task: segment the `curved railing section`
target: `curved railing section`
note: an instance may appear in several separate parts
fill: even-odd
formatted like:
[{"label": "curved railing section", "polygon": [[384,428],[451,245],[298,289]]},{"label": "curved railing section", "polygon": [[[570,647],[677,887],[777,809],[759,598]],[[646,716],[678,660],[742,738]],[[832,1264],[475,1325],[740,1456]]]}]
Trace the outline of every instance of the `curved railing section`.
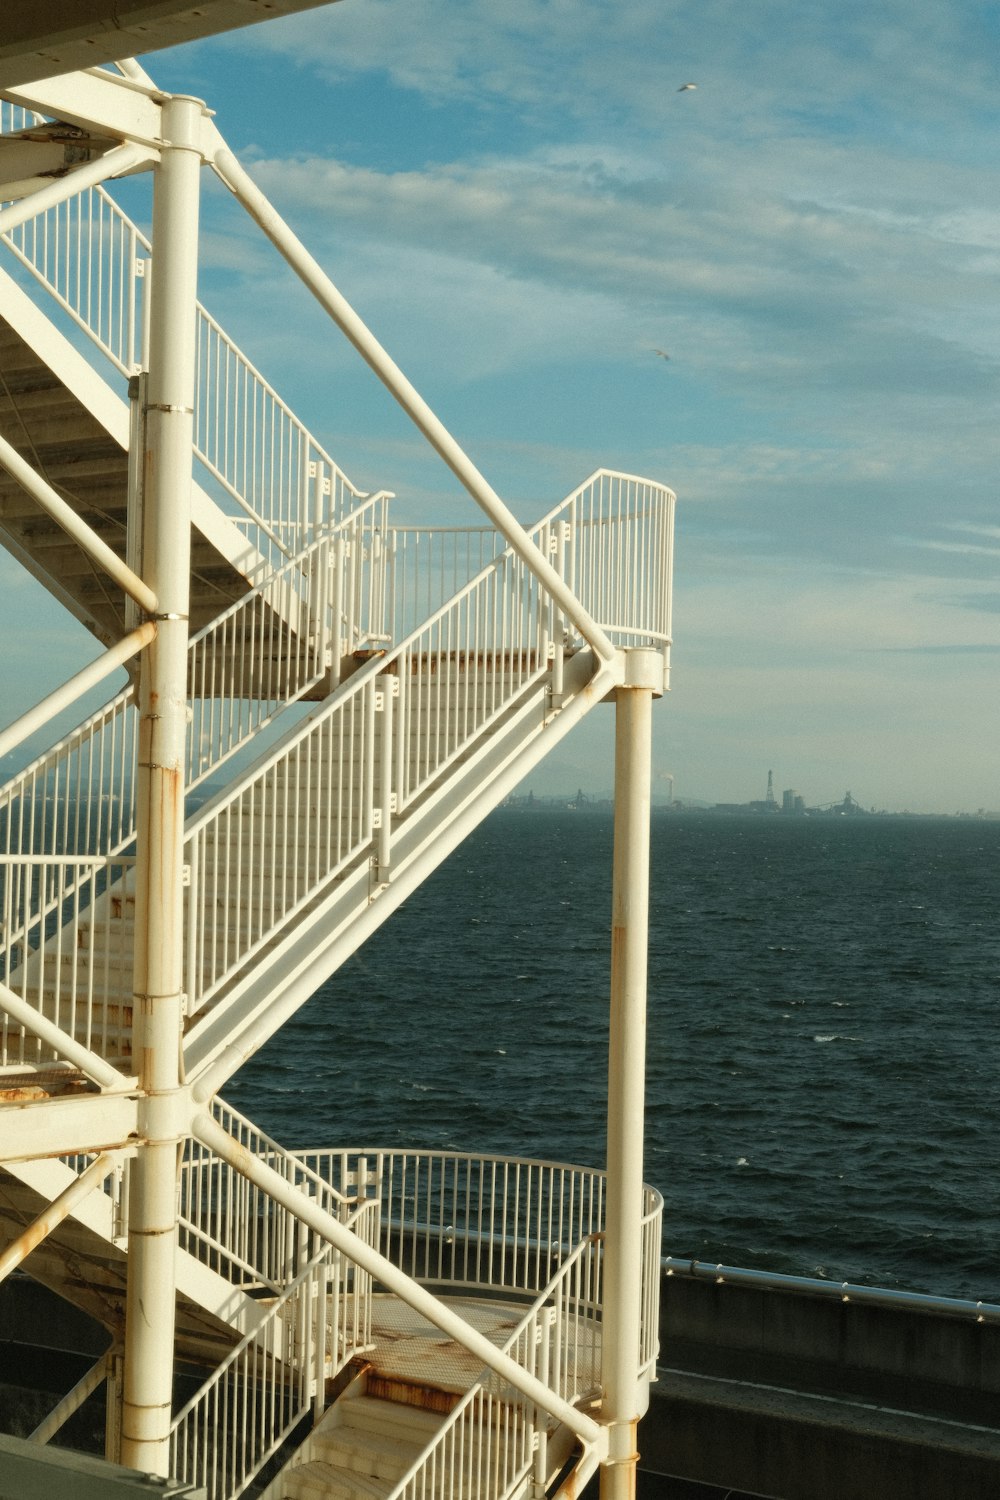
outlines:
[{"label": "curved railing section", "polygon": [[[197,310],[194,451],[206,470],[260,534],[253,538],[268,559],[294,555],[317,529],[341,519],[366,496],[352,485],[337,464],[229,336],[199,302]],[[153,258],[151,243],[102,186],[86,189],[32,217],[0,237],[41,286],[123,375],[130,376],[145,365],[148,336],[148,288]]]},{"label": "curved railing section", "polygon": [[[599,469],[527,533],[544,548],[597,624],[608,631],[617,646],[653,646],[667,654],[671,636],[670,582],[672,574],[674,495],[666,486],[618,472]],[[390,527],[389,592],[395,606],[390,624],[394,638],[399,640],[504,551],[503,537],[491,528],[421,527]]]},{"label": "curved railing section", "polygon": [[[554,707],[562,702],[564,662],[581,645],[529,567],[507,548],[399,644],[355,674],[325,706],[238,785],[211,801],[189,827],[185,856],[192,872],[188,913],[188,996],[191,1015],[207,1006],[244,964],[341,877],[369,857],[380,871],[391,867],[394,836],[408,812],[539,683],[549,683]],[[663,487],[604,473],[587,482],[532,531],[532,538],[572,581],[586,608],[599,608],[604,629],[616,644],[653,646],[665,653],[669,644],[669,571],[673,493]],[[623,586],[603,587],[600,560],[620,571],[627,557],[639,568],[634,596]]]},{"label": "curved railing section", "polygon": [[[605,1173],[594,1169],[526,1158],[486,1154],[348,1148],[295,1150],[291,1154],[319,1179],[340,1193],[349,1194],[362,1177],[382,1203],[382,1250],[388,1259],[416,1280],[444,1291],[520,1292],[535,1296],[547,1286],[553,1274],[580,1243],[603,1235],[605,1224]],[[663,1197],[648,1185],[643,1191],[643,1339],[639,1366],[646,1369],[655,1358]]]}]

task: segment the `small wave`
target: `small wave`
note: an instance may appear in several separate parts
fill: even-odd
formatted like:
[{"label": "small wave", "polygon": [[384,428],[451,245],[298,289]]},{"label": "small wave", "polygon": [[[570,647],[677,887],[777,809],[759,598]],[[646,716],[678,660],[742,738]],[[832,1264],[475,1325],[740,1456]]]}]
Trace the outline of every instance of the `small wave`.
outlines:
[{"label": "small wave", "polygon": [[829,1043],[838,1040],[838,1036],[835,1034],[818,1034],[813,1037],[814,1042],[819,1043]]}]

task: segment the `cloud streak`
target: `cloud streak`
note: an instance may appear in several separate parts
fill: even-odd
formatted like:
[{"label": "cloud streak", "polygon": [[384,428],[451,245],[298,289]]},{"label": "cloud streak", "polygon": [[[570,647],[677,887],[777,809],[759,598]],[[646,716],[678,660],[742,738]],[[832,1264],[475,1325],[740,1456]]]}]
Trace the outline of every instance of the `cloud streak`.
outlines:
[{"label": "cloud streak", "polygon": [[[239,79],[220,126],[252,143],[250,169],[520,514],[539,512],[601,462],[666,478],[680,493],[672,767],[684,781],[701,765],[734,797],[747,746],[781,734],[818,778],[850,753],[873,799],[931,806],[946,745],[956,764],[954,795],[977,807],[998,801],[984,746],[996,743],[995,653],[1000,644],[997,403],[1000,324],[1000,198],[992,17],[969,0],[806,7],[780,0],[745,7],[709,0],[695,12],[673,0],[622,0],[611,20],[604,4],[469,0],[351,0],[193,49],[206,85]],[[459,505],[380,394],[358,379],[342,342],[321,338],[306,298],[284,293],[224,201],[210,203],[211,289],[262,343],[335,452],[389,468],[363,481],[389,484],[411,509],[454,522]],[[931,688],[943,723],[927,722]]]}]

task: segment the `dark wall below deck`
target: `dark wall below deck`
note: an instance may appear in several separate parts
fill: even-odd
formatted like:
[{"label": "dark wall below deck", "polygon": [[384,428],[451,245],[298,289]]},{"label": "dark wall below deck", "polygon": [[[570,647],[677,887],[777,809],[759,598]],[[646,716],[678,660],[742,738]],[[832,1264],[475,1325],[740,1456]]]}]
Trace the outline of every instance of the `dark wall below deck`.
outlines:
[{"label": "dark wall below deck", "polygon": [[791,1500],[997,1500],[1000,1488],[1000,1325],[977,1321],[974,1315],[933,1313],[902,1306],[880,1307],[781,1288],[747,1287],[674,1275],[664,1278],[661,1308],[661,1376],[639,1433],[643,1468],[701,1483]]},{"label": "dark wall below deck", "polygon": [[[639,1431],[643,1500],[719,1500],[730,1492],[786,1500],[996,1500],[1000,1495],[1000,1326],[964,1316],[847,1303],[785,1288],[770,1290],[672,1275],[662,1282],[660,1376]],[[3,1424],[24,1434],[107,1346],[108,1333],[22,1274],[0,1283],[0,1402],[9,1409],[16,1394],[22,1420]],[[98,1412],[90,1418],[96,1432],[102,1425]],[[77,1432],[77,1445],[92,1446]]]}]

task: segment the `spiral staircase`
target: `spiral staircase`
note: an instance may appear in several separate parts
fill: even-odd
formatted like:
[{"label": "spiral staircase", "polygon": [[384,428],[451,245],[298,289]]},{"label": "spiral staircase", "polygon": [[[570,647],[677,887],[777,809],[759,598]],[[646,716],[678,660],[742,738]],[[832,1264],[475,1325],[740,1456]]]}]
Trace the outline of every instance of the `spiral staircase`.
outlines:
[{"label": "spiral staircase", "polygon": [[[392,528],[387,492],[362,493],[202,306],[195,310],[190,557],[183,796],[181,1079],[190,1113],[180,1125],[174,1337],[176,1356],[209,1374],[170,1422],[170,1469],[217,1500],[239,1495],[509,1497],[573,1492],[608,1454],[601,1418],[606,1211],[604,1174],[539,1162],[357,1151],[306,1156],[286,1151],[218,1098],[229,1079],[590,709],[627,686],[663,691],[669,650],[673,494],[660,484],[601,470],[526,531],[500,508],[490,529]],[[0,543],[103,645],[102,657],[0,739],[9,756],[47,721],[61,724],[55,742],[0,788],[0,1063],[2,1272],[17,1264],[105,1324],[110,1350],[37,1435],[43,1441],[104,1382],[110,1459],[117,1458],[135,1157],[143,1149],[144,1062],[136,1015],[137,885],[149,832],[141,810],[142,676],[165,615],[144,602],[144,515],[150,456],[149,294],[162,254],[121,211],[100,178],[160,161],[156,87],[134,63],[44,82],[2,104],[0,310]],[[641,1206],[641,1331],[631,1359],[638,1405],[655,1366],[659,1198],[646,1188]],[[66,705],[124,667],[127,684],[67,732]],[[34,176],[24,161],[71,139],[76,151],[64,174]],[[232,183],[235,169],[213,124],[205,126],[204,160]],[[438,447],[433,423],[383,363]]]}]

